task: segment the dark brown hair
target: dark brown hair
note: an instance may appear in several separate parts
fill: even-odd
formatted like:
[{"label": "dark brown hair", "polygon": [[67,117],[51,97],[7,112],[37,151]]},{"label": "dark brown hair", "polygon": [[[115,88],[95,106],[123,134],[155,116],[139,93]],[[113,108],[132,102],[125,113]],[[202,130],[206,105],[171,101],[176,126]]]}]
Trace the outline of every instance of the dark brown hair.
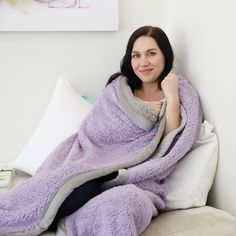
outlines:
[{"label": "dark brown hair", "polygon": [[158,87],[161,89],[160,85],[163,79],[165,78],[172,68],[174,57],[173,51],[171,45],[167,36],[164,31],[160,28],[159,27],[147,26],[143,26],[134,31],[130,37],[127,46],[125,54],[120,64],[120,72],[118,72],[110,76],[109,80],[108,80],[106,86],[119,76],[122,75],[126,77],[127,77],[128,83],[131,88],[134,92],[135,89],[141,88],[142,82],[135,74],[132,68],[131,61],[131,55],[134,43],[139,37],[143,36],[147,36],[151,37],[155,40],[163,54],[165,59],[165,64],[164,69],[160,76],[158,80]]}]

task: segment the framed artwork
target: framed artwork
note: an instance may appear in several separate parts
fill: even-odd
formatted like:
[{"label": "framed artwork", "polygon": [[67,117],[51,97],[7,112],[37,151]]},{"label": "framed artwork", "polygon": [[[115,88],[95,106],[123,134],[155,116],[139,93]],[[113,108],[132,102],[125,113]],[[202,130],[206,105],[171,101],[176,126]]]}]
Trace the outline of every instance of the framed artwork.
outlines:
[{"label": "framed artwork", "polygon": [[118,31],[118,0],[0,0],[0,31]]}]

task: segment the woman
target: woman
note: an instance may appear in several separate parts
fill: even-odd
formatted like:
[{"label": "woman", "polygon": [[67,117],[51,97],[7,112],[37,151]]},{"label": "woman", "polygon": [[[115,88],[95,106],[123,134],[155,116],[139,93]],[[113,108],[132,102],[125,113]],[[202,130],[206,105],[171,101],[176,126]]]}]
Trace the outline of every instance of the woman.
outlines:
[{"label": "woman", "polygon": [[[69,137],[56,148],[37,171],[36,175],[21,188],[21,186],[0,199],[0,236],[16,232],[37,235],[48,229],[56,232],[59,221],[67,216],[60,229],[59,234],[76,235],[102,236],[107,235],[138,235],[145,230],[152,218],[158,214],[158,210],[165,207],[166,186],[165,180],[179,160],[189,151],[196,139],[199,131],[202,118],[198,95],[194,88],[186,80],[171,73],[173,61],[173,52],[169,41],[165,33],[159,27],[145,26],[136,30],[129,39],[125,55],[121,63],[121,71],[111,76],[106,87],[93,108],[81,125],[79,131]],[[32,198],[25,198],[29,194]]]},{"label": "woman", "polygon": [[108,84],[120,75],[126,76],[129,84],[135,96],[147,102],[155,111],[158,116],[161,108],[163,98],[166,98],[167,102],[166,115],[166,124],[164,134],[165,135],[178,127],[180,123],[180,113],[178,89],[178,77],[170,72],[172,68],[174,56],[171,45],[164,31],[157,27],[145,26],[136,30],[131,36],[128,43],[125,55],[121,63],[121,73],[116,73],[109,79]]},{"label": "woman", "polygon": [[[173,62],[173,52],[169,41],[164,31],[157,27],[145,26],[136,30],[129,39],[125,55],[121,63],[121,73],[117,73],[111,76],[108,81],[107,85],[122,75],[126,77],[129,84],[135,96],[151,106],[157,117],[159,115],[164,98],[167,100],[166,113],[165,119],[166,119],[163,137],[180,126],[180,108],[178,90],[178,77],[170,72]],[[62,205],[49,229],[53,231],[56,231],[58,220],[66,216],[71,214],[86,203],[89,200],[102,192],[102,184],[106,181],[116,177],[118,173],[116,172],[108,176],[96,179],[88,182],[73,191],[73,192]],[[78,196],[84,196],[82,198]]]}]

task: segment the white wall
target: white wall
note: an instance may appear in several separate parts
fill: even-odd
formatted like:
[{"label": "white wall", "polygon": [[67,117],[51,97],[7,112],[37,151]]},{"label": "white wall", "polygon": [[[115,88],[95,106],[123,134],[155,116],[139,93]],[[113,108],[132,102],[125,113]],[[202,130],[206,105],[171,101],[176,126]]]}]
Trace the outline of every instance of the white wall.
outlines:
[{"label": "white wall", "polygon": [[236,96],[234,92],[236,85],[235,71],[236,65],[235,57],[236,53],[236,17],[234,13],[236,5],[233,0],[222,1],[204,0],[193,1],[189,0],[150,0],[146,1],[140,0],[119,0],[120,14],[120,30],[116,32],[39,33],[0,33],[0,120],[0,163],[15,159],[35,129],[45,109],[59,74],[64,74],[80,93],[97,96],[103,87],[109,75],[119,69],[120,60],[123,55],[129,34],[137,27],[147,24],[161,26],[168,34],[176,52],[176,62],[178,67],[195,85],[199,91],[206,117],[216,128],[220,143],[220,154],[219,165],[211,199],[211,203],[236,215],[236,188],[234,183],[236,162],[236,140],[234,136],[236,115],[234,103]]},{"label": "white wall", "polygon": [[235,202],[236,196],[236,183],[234,182],[236,178],[236,140],[235,136],[236,126],[236,108],[235,104],[236,98],[236,76],[235,72],[236,64],[236,17],[235,12],[236,6],[236,2],[233,0],[222,1],[218,0],[200,0],[196,1],[186,0],[176,0],[178,1],[165,0],[163,5],[165,14],[164,20],[165,24],[165,28],[172,41],[177,57],[177,65],[181,70],[197,87],[200,94],[206,118],[214,125],[219,138],[220,148],[219,163],[215,182],[210,199],[210,203],[215,205],[220,208],[225,209],[236,215],[236,206]]},{"label": "white wall", "polygon": [[149,4],[142,0],[119,0],[120,30],[116,32],[73,32],[41,33],[37,32],[25,33],[16,32],[8,33],[0,32],[0,110],[0,163],[6,162],[15,159],[35,129],[47,105],[55,85],[58,75],[62,74],[66,76],[72,84],[81,94],[85,94],[96,97],[101,91],[110,75],[119,70],[120,61],[124,53],[128,38],[133,30],[140,26],[147,24],[159,25],[162,11],[161,7],[161,1],[155,0],[149,0]]}]

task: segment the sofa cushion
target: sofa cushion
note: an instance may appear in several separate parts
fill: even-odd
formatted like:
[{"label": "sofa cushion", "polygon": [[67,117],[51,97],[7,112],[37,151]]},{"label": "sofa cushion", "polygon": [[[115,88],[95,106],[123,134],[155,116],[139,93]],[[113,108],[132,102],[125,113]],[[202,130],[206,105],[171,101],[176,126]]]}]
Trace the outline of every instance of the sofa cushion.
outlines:
[{"label": "sofa cushion", "polygon": [[192,148],[177,164],[173,172],[169,175],[167,179],[167,183],[168,189],[166,197],[166,206],[165,210],[187,209],[188,208],[204,206],[206,204],[208,193],[212,185],[214,178],[217,164],[218,152],[218,140],[212,126],[209,122],[205,120],[201,126],[200,132],[197,139]]},{"label": "sofa cushion", "polygon": [[236,236],[236,218],[224,211],[208,206],[201,207],[182,210],[177,210],[168,212],[164,212],[154,219],[145,231],[140,235],[143,236],[200,236]]}]

